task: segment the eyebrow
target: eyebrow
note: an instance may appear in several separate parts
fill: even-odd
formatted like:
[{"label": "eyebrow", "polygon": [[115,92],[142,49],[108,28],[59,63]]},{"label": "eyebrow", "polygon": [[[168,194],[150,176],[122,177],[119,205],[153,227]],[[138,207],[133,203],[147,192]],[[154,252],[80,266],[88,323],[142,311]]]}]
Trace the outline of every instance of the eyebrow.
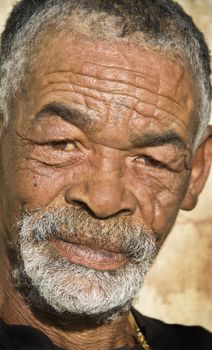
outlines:
[{"label": "eyebrow", "polygon": [[[90,129],[94,127],[96,119],[89,115],[72,107],[68,107],[63,104],[56,102],[51,102],[43,107],[36,115],[35,118],[39,119],[45,117],[46,115],[51,116],[56,116],[71,124],[72,124],[80,128]],[[178,134],[172,130],[168,130],[161,134],[150,133],[142,134],[144,135],[131,136],[130,140],[133,146],[134,147],[139,148],[152,147],[156,147],[169,144],[174,145],[180,148],[186,148],[186,143],[184,139]]]},{"label": "eyebrow", "polygon": [[36,115],[35,118],[39,119],[47,116],[56,116],[71,124],[72,124],[80,128],[86,128],[90,129],[93,125],[94,127],[95,120],[92,116],[82,112],[74,108],[70,107],[68,107],[60,103],[55,102],[51,102],[43,107]]},{"label": "eyebrow", "polygon": [[140,148],[151,147],[156,147],[166,145],[168,144],[176,146],[180,148],[182,148],[186,149],[187,147],[186,141],[178,134],[172,130],[168,130],[163,133],[159,134],[149,133],[142,135],[132,136],[131,141],[134,147]]}]

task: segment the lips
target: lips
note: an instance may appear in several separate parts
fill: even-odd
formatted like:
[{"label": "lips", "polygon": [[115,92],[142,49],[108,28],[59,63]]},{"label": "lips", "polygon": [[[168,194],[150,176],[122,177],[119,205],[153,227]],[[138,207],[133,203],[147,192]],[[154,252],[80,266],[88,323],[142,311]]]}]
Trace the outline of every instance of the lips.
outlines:
[{"label": "lips", "polygon": [[82,244],[73,242],[69,242],[62,240],[54,240],[51,242],[54,250],[60,255],[64,258],[75,264],[81,265],[90,268],[103,271],[109,271],[116,270],[120,268],[128,263],[128,259],[122,253],[115,251],[108,250]]}]

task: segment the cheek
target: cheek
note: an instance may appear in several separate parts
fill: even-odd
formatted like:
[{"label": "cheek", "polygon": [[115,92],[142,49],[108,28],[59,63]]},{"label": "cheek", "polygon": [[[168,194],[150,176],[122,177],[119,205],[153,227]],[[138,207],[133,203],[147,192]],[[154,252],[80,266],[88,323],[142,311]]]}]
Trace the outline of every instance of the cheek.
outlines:
[{"label": "cheek", "polygon": [[68,166],[63,168],[59,168],[42,164],[31,160],[33,161],[26,161],[24,166],[18,168],[14,176],[15,180],[15,193],[14,197],[21,203],[22,208],[30,210],[31,209],[39,208],[49,206],[62,206],[66,204],[66,191],[75,186],[81,184],[84,180],[83,174],[88,175],[88,170],[85,165],[81,164],[78,166]]},{"label": "cheek", "polygon": [[50,167],[46,167],[33,164],[33,162],[28,161],[26,162],[22,162],[23,164],[18,163],[11,175],[7,180],[7,191],[10,195],[11,206],[13,206],[16,201],[22,209],[20,210],[27,209],[43,207],[51,203],[61,190],[64,184],[64,175],[61,169],[57,170]]},{"label": "cheek", "polygon": [[56,172],[56,173],[49,170],[47,174],[38,174],[29,170],[25,170],[27,171],[22,171],[18,174],[17,179],[17,197],[22,204],[26,208],[37,208],[45,206],[49,204],[54,198],[60,190],[63,182],[63,174]]},{"label": "cheek", "polygon": [[140,214],[146,225],[157,233],[161,238],[167,235],[174,223],[185,193],[186,191],[187,183],[185,174],[178,174],[170,173],[163,176],[149,174],[145,174],[145,176],[137,177],[132,177],[128,179],[128,183],[130,183],[131,189],[134,193],[138,202]]},{"label": "cheek", "polygon": [[177,215],[179,211],[182,200],[182,196],[180,195],[178,191],[175,193],[171,193],[167,190],[159,192],[158,193],[155,197],[154,202],[154,217],[153,228],[160,236],[162,240],[165,238],[170,231],[175,221]]}]

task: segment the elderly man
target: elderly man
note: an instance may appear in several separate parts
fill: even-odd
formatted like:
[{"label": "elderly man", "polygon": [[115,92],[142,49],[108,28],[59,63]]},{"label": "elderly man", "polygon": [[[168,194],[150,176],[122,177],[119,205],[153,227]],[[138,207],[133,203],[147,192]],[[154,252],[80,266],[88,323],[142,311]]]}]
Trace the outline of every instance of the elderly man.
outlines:
[{"label": "elderly man", "polygon": [[151,349],[156,350],[211,349],[211,334],[202,328],[168,325],[141,315],[132,308],[132,302],[142,285],[144,277],[161,245],[173,225],[179,209],[191,210],[195,205],[209,173],[211,152],[211,129],[208,125],[210,108],[209,53],[203,37],[191,20],[178,5],[169,0],[106,0],[22,0],[14,8],[8,20],[1,42],[0,82],[1,124],[0,187],[1,299],[0,349],[101,349]]}]

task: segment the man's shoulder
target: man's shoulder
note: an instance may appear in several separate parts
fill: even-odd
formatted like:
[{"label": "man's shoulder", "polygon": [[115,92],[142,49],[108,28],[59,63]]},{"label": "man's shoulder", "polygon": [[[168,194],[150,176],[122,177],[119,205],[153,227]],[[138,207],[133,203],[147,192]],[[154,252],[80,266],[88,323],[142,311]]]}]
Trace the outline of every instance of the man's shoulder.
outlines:
[{"label": "man's shoulder", "polygon": [[212,333],[203,328],[199,326],[187,326],[175,324],[167,324],[162,321],[145,316],[138,312],[137,310],[133,309],[132,311],[137,322],[139,327],[145,336],[147,340],[152,347],[153,350],[193,350],[212,350]]}]

